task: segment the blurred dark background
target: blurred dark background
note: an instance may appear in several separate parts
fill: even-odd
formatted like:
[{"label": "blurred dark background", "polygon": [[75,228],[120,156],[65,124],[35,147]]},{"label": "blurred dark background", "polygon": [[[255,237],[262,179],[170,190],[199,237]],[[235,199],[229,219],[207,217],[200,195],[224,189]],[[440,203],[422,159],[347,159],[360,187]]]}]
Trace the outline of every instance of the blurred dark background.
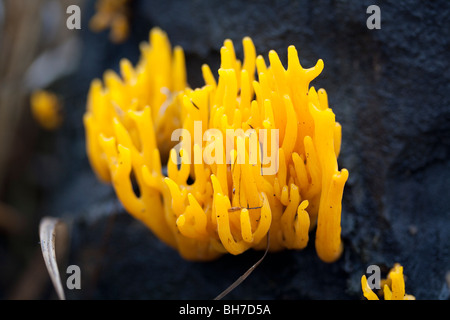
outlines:
[{"label": "blurred dark background", "polygon": [[[213,299],[261,257],[262,253],[251,251],[239,256],[225,256],[214,262],[204,263],[187,262],[157,239],[142,225],[124,212],[111,187],[98,182],[87,161],[82,120],[90,82],[108,69],[117,69],[121,58],[126,57],[135,63],[139,57],[139,43],[147,40],[149,30],[156,25],[166,31],[173,45],[180,45],[185,49],[190,87],[202,86],[200,67],[206,62],[216,71],[220,63],[219,50],[225,39],[232,39],[241,58],[243,36],[251,36],[259,53],[266,57],[270,49],[275,49],[285,63],[288,45],[296,45],[303,67],[312,67],[320,57],[325,63],[325,70],[312,85],[327,90],[330,104],[343,128],[342,148],[339,165],[349,170],[350,177],[344,191],[342,219],[342,235],[345,247],[342,257],[334,264],[323,264],[315,253],[313,232],[307,249],[270,254],[249,278],[228,297],[232,299],[362,299],[360,280],[368,265],[378,264],[385,273],[397,262],[403,265],[406,278],[406,292],[420,299],[450,299],[450,82],[450,3],[446,1],[330,1],[278,1],[200,0],[130,1],[130,34],[122,44],[111,41],[109,30],[97,33],[89,29],[89,21],[95,13],[95,0],[0,0],[0,241],[0,299],[56,299],[40,253],[38,223],[43,216],[60,217],[70,226],[71,241],[62,275],[65,284],[65,265],[76,264],[82,269],[82,290],[65,291],[69,299]],[[38,88],[50,90],[59,96],[64,108],[64,123],[57,131],[47,132],[38,126],[30,114],[29,93]],[[76,3],[82,8],[82,30],[66,29],[66,7]],[[367,6],[377,4],[381,10],[381,30],[369,30],[366,26]]]}]

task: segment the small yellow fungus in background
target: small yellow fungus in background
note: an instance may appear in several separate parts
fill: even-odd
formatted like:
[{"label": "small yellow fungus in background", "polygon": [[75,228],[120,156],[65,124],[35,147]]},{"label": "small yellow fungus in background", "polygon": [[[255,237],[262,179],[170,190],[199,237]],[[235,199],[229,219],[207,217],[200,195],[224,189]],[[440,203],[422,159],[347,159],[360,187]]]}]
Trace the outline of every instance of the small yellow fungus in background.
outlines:
[{"label": "small yellow fungus in background", "polygon": [[[398,263],[393,266],[386,279],[381,280],[381,285],[383,289],[383,295],[385,300],[415,300],[414,296],[405,293],[405,282],[403,272],[403,267]],[[365,275],[363,275],[361,279],[361,284],[363,293],[367,300],[379,300],[378,296],[372,290],[369,286]]]},{"label": "small yellow fungus in background", "polygon": [[132,0],[98,0],[96,4],[96,14],[90,19],[89,28],[95,32],[100,32],[109,28],[111,29],[110,34],[111,41],[115,43],[122,43],[128,38],[130,26],[129,28],[129,4]]},{"label": "small yellow fungus in background", "polygon": [[42,128],[51,131],[59,128],[62,123],[63,119],[61,112],[61,104],[57,96],[53,93],[43,90],[39,90],[32,93],[30,101],[32,114],[34,118]]}]

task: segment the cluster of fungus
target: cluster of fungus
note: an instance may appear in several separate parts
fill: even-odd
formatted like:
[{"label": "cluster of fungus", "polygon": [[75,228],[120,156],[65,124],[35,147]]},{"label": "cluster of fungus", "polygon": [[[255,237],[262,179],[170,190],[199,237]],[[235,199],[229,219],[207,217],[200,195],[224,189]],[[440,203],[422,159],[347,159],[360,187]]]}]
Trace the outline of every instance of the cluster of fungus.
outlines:
[{"label": "cluster of fungus", "polygon": [[[339,170],[337,160],[340,151],[341,128],[328,104],[327,93],[322,89],[317,91],[309,84],[324,70],[322,59],[311,69],[304,69],[300,64],[296,47],[288,47],[288,65],[285,69],[275,51],[270,51],[268,66],[262,56],[258,56],[251,38],[243,38],[244,60],[237,60],[232,40],[226,40],[221,50],[221,63],[217,78],[206,64],[202,68],[205,86],[192,90],[187,84],[183,50],[178,47],[172,49],[166,34],[156,27],[150,33],[150,42],[141,46],[141,60],[134,68],[128,60],[122,60],[119,75],[111,71],[105,72],[104,81],[94,80],[89,93],[87,109],[84,120],[86,130],[87,152],[93,169],[101,180],[112,183],[118,197],[127,211],[145,224],[163,241],[175,249],[187,260],[205,261],[214,259],[225,253],[240,254],[251,248],[275,251],[286,249],[302,249],[308,244],[310,231],[316,230],[315,245],[318,256],[325,262],[334,262],[341,254],[341,205],[344,186],[348,177],[347,169]],[[167,174],[162,170],[167,160]]]}]

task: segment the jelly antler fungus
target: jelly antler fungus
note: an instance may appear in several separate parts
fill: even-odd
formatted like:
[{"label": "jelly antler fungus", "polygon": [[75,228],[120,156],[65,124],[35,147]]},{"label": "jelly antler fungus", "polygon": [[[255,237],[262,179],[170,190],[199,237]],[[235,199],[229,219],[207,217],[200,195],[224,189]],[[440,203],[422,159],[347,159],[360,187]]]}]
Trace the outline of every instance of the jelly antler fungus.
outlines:
[{"label": "jelly antler fungus", "polygon": [[[124,80],[110,76],[105,81],[107,88],[103,89],[98,81],[93,83],[85,122],[88,132],[88,153],[97,172],[108,180],[111,174],[116,191],[127,210],[146,223],[162,239],[177,249],[183,257],[193,260],[211,260],[224,253],[239,254],[251,248],[266,249],[268,235],[270,231],[270,250],[301,249],[308,245],[308,232],[316,226],[316,250],[323,261],[332,262],[339,258],[342,248],[340,236],[341,204],[344,185],[348,177],[348,170],[338,171],[337,159],[340,149],[341,129],[328,105],[326,92],[309,87],[311,81],[322,72],[323,63],[320,59],[315,67],[306,70],[301,67],[295,47],[288,48],[288,69],[284,68],[275,51],[269,53],[270,66],[266,66],[264,58],[257,55],[251,38],[243,38],[244,61],[237,60],[232,40],[226,40],[221,50],[221,63],[217,81],[206,64],[202,68],[206,86],[195,90],[183,88],[179,75],[171,74],[180,92],[171,108],[157,107],[166,102],[160,95],[161,82],[158,71],[167,70],[167,63],[140,69],[140,77],[136,77],[133,72],[122,72]],[[171,125],[183,128],[179,144],[170,150],[167,178],[162,176],[158,148],[162,155],[171,132],[165,131],[164,139],[158,139],[158,119],[163,114]],[[130,96],[130,90],[134,90],[136,79],[145,78],[156,88]],[[133,194],[129,176],[132,171],[142,193],[139,199]],[[165,50],[160,57],[160,61],[170,61],[170,51]],[[143,97],[156,100],[160,103],[142,103]],[[159,191],[163,198],[163,210],[157,196]]]},{"label": "jelly antler fungus", "polygon": [[[415,300],[414,296],[405,293],[405,282],[403,272],[403,268],[400,264],[396,263],[389,273],[386,279],[381,280],[381,285],[383,288],[383,295],[385,300]],[[367,279],[364,274],[361,279],[361,284],[363,293],[366,299],[371,300],[379,300],[378,296],[372,290],[368,284]]]}]

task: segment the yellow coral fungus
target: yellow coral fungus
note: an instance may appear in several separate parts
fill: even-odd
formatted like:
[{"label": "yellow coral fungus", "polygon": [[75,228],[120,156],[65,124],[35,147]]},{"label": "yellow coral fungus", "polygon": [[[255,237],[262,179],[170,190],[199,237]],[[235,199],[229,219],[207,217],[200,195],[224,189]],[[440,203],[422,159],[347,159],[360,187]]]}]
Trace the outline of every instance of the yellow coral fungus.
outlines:
[{"label": "yellow coral fungus", "polygon": [[54,130],[58,128],[62,123],[63,119],[61,111],[61,104],[57,96],[53,93],[44,90],[40,90],[34,92],[31,97],[31,109],[34,119],[38,122],[40,126],[47,130]]},{"label": "yellow coral fungus", "polygon": [[110,37],[113,42],[118,43],[125,41],[129,34],[129,9],[128,7],[131,0],[99,0],[96,4],[96,14],[91,19],[89,25],[91,29],[96,32],[99,32],[111,27]]},{"label": "yellow coral fungus", "polygon": [[[206,64],[202,68],[206,86],[193,90],[185,87],[185,75],[180,68],[170,69],[170,50],[162,50],[160,37],[150,43],[154,53],[145,55],[148,68],[138,66],[135,71],[127,64],[129,72],[122,71],[123,80],[111,75],[105,77],[106,90],[98,81],[93,83],[85,122],[88,135],[88,153],[95,171],[106,180],[111,176],[117,194],[127,210],[145,223],[164,241],[178,250],[183,257],[192,260],[211,260],[224,253],[240,254],[251,248],[265,250],[270,231],[270,250],[301,249],[307,245],[310,231],[317,225],[316,238],[316,251],[324,262],[333,262],[340,256],[342,249],[340,234],[341,204],[344,185],[348,177],[348,170],[338,171],[337,159],[340,149],[341,129],[328,105],[326,91],[312,88],[309,83],[322,72],[323,63],[320,59],[314,68],[304,69],[300,64],[295,46],[288,47],[288,69],[286,71],[274,50],[269,53],[270,66],[266,66],[263,56],[257,56],[252,40],[248,37],[243,40],[244,61],[237,60],[232,40],[226,40],[221,50],[221,63],[217,81]],[[170,152],[167,177],[162,177],[160,157],[170,140],[179,142]],[[172,92],[182,92],[170,99],[161,96],[162,74],[173,81]],[[162,117],[170,128],[179,127],[169,135],[170,131],[164,130],[163,139],[158,139]],[[130,179],[133,172],[141,193],[139,198],[134,194]],[[143,78],[151,89],[141,92],[138,83]],[[158,66],[148,63],[156,55],[160,56]]]},{"label": "yellow coral fungus", "polygon": [[[383,289],[384,300],[415,300],[414,296],[405,293],[405,282],[403,274],[403,267],[397,263],[390,271],[386,279],[381,280],[381,285]],[[361,279],[361,284],[363,293],[367,300],[379,300],[378,296],[374,293],[368,284],[367,279],[364,274]]]}]

